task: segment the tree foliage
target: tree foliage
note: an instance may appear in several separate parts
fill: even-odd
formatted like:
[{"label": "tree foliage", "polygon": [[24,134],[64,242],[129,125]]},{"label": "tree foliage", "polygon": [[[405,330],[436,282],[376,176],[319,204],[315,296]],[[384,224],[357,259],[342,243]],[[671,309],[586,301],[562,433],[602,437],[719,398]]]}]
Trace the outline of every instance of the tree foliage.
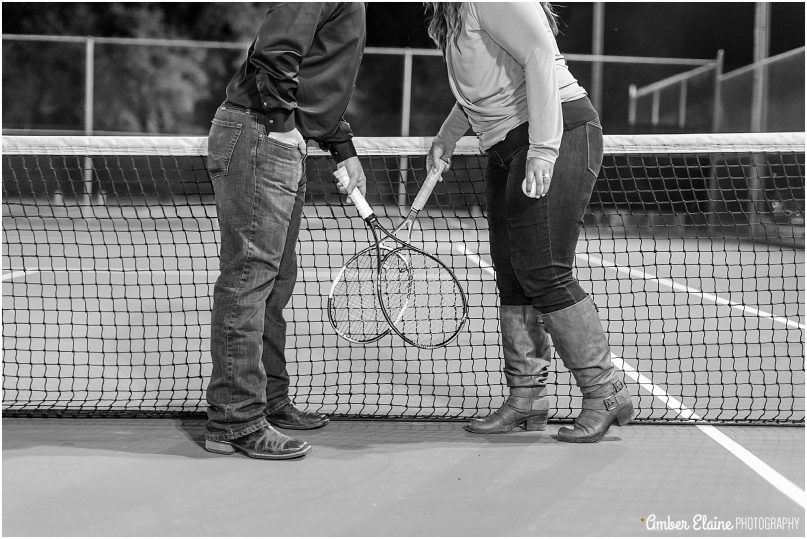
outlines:
[{"label": "tree foliage", "polygon": [[[100,43],[95,45],[93,130],[153,133],[204,133],[216,105],[222,100],[225,84],[243,58],[244,50],[231,51],[203,48],[108,44]],[[33,4],[3,3],[3,33],[204,40],[235,42],[251,41],[265,9],[258,3],[42,3]],[[55,43],[3,40],[3,106],[4,128],[27,129],[84,129],[85,51],[83,43]]]}]

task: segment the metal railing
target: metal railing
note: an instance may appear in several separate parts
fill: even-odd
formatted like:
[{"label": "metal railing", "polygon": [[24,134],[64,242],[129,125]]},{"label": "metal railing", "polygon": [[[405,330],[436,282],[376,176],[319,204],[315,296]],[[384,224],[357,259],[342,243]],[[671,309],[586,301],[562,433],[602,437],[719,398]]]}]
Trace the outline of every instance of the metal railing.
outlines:
[{"label": "metal railing", "polygon": [[[678,127],[682,128],[686,126],[687,94],[688,83],[695,78],[711,72],[715,72],[715,79],[718,80],[722,72],[724,61],[724,52],[721,48],[717,54],[716,59],[691,70],[677,74],[639,88],[634,84],[629,85],[629,98],[628,121],[631,126],[636,124],[637,115],[636,111],[638,99],[649,95],[651,99],[651,125],[656,127],[659,123],[661,96],[662,91],[675,86],[679,87],[679,94],[677,120]],[[715,117],[713,124],[717,121]]]},{"label": "metal railing", "polygon": [[[136,38],[81,36],[36,35],[24,34],[2,34],[2,41],[54,42],[83,44],[85,65],[83,134],[91,135],[97,132],[94,127],[95,45],[110,45],[182,47],[247,51],[249,42],[203,41],[180,39]],[[440,51],[434,49],[379,47],[365,47],[365,55],[394,55],[403,57],[403,71],[402,75],[400,136],[409,136],[411,119],[412,104],[413,58],[417,56],[441,56]],[[573,54],[565,54],[568,62],[590,62],[597,72],[603,64],[636,64],[672,66],[701,66],[714,62],[709,59]],[[594,103],[600,102],[602,94],[602,76],[593,78],[589,92]],[[15,134],[21,130],[5,129],[6,134]]]},{"label": "metal railing", "polygon": [[719,49],[716,59],[700,67],[658,81],[641,87],[632,84],[629,88],[629,98],[628,121],[631,126],[637,125],[637,105],[640,99],[650,96],[650,124],[655,127],[660,124],[661,92],[678,87],[678,99],[676,117],[677,128],[684,129],[687,121],[687,89],[694,79],[713,71],[713,105],[712,132],[721,132],[721,113],[724,101],[723,90],[724,84],[740,77],[752,75],[758,86],[762,87],[764,91],[753,91],[751,105],[751,124],[748,129],[752,132],[764,130],[762,118],[767,96],[764,89],[768,86],[763,82],[765,69],[770,66],[785,62],[800,54],[805,54],[805,46],[779,54],[723,74],[724,60],[724,51]]}]

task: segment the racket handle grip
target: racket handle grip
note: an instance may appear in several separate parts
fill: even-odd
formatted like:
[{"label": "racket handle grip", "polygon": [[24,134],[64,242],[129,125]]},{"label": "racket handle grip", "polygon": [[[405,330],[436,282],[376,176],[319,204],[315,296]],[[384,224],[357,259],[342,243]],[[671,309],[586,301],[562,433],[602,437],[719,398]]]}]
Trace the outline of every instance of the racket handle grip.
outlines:
[{"label": "racket handle grip", "polygon": [[437,182],[442,179],[442,172],[447,166],[444,161],[438,160],[435,167],[430,170],[425,180],[423,185],[412,204],[412,209],[419,212],[424,207],[434,188]]},{"label": "racket handle grip", "polygon": [[[373,216],[373,211],[358,188],[354,188],[352,192],[348,194],[348,197],[357,209],[361,217],[365,220]],[[341,168],[337,168],[333,174],[339,185],[346,190],[349,183],[349,175],[345,167]]]}]

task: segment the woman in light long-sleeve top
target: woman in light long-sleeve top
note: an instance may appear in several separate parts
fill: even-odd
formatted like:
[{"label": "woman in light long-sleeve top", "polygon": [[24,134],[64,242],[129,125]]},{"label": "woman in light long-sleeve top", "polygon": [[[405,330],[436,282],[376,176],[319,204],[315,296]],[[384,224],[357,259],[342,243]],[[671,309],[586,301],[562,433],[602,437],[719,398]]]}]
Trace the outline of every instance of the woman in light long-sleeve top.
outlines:
[{"label": "woman in light long-sleeve top", "polygon": [[628,424],[634,413],[630,395],[612,363],[608,341],[594,305],[572,273],[582,219],[602,162],[603,142],[599,118],[586,93],[569,71],[556,43],[557,20],[549,3],[439,3],[431,3],[430,36],[445,55],[450,86],[457,101],[433,142],[427,159],[430,167],[439,159],[449,161],[457,141],[471,128],[478,136],[489,161],[485,174],[491,252],[500,300],[500,313],[505,379],[511,391],[502,407],[487,417],[472,420],[466,429],[476,433],[502,433],[519,426],[531,430],[544,430],[550,408],[545,385],[550,361],[548,333],[566,367],[571,371],[583,396],[582,409],[572,428],[560,428],[557,439],[569,442],[595,442],[601,439],[613,423]]}]

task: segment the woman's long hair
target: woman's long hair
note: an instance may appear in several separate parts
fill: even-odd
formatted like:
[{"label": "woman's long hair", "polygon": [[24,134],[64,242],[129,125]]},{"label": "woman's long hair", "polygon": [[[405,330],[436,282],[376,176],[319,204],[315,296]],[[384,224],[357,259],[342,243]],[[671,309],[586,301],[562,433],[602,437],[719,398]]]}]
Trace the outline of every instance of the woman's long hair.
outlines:
[{"label": "woman's long hair", "polygon": [[[461,10],[464,3],[458,2],[426,2],[426,12],[430,17],[428,27],[428,34],[440,50],[445,52],[447,41],[452,38],[456,43],[462,21],[462,15]],[[554,34],[558,35],[558,16],[549,2],[541,2],[540,4],[544,10]]]}]

